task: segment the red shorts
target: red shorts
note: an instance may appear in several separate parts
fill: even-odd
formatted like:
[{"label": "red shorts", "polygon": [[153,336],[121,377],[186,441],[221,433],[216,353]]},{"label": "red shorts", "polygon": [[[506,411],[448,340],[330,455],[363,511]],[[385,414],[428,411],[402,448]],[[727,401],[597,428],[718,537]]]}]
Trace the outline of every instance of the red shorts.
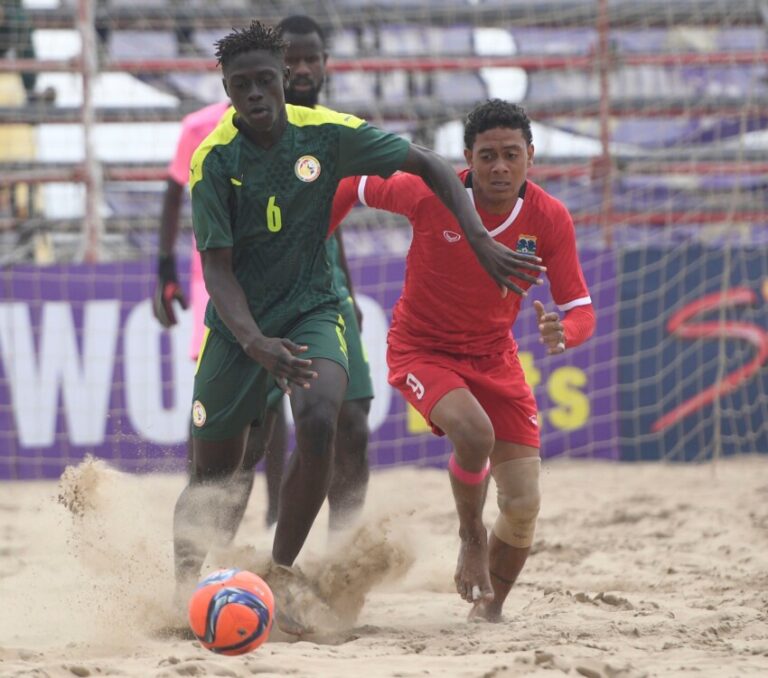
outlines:
[{"label": "red shorts", "polygon": [[389,371],[388,382],[400,391],[408,402],[421,413],[437,435],[445,434],[430,421],[430,413],[439,400],[452,390],[462,388],[468,389],[477,400],[492,422],[496,439],[503,441],[540,448],[540,440],[536,401],[526,381],[516,350],[510,350],[497,355],[477,357],[437,353],[420,350],[401,351],[390,346],[386,354]]}]

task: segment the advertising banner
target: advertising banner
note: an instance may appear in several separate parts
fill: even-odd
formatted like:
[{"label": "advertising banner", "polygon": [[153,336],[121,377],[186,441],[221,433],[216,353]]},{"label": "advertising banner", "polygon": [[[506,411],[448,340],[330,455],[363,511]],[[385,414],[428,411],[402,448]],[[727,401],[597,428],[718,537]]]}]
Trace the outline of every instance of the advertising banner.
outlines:
[{"label": "advertising banner", "polygon": [[673,247],[647,247],[623,250],[621,262],[619,317],[619,385],[621,458],[627,460],[706,460],[717,454],[768,453],[768,369],[768,249],[764,246],[738,247],[683,244]]},{"label": "advertising banner", "polygon": [[[188,356],[191,314],[179,312],[180,324],[170,331],[163,330],[153,316],[150,298],[155,279],[153,262],[111,262],[99,265],[18,266],[0,274],[0,478],[38,478],[58,476],[66,464],[75,463],[90,453],[127,470],[181,469],[185,458],[194,364]],[[616,456],[614,279],[615,269],[613,255],[595,251],[582,253],[583,264],[599,312],[596,338],[562,356],[548,357],[539,342],[531,299],[525,299],[516,331],[525,370],[539,402],[543,455]],[[373,374],[375,394],[370,417],[371,438],[369,452],[373,467],[402,463],[442,464],[450,450],[447,441],[428,432],[425,423],[388,384],[385,360],[386,338],[392,307],[400,293],[405,268],[402,254],[378,254],[353,258],[350,263],[357,295],[364,314],[363,332]],[[547,287],[531,294],[553,309]],[[186,271],[189,262],[181,260],[179,270]]]}]

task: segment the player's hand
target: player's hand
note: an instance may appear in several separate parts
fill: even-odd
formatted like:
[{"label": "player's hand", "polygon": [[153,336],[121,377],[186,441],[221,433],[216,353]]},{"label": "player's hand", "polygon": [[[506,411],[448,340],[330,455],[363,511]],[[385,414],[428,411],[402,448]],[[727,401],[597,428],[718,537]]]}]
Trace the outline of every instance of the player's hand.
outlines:
[{"label": "player's hand", "polygon": [[483,267],[500,286],[502,297],[506,297],[509,290],[526,297],[527,292],[508,278],[511,276],[535,285],[542,284],[543,280],[527,272],[540,273],[546,271],[546,267],[540,265],[541,259],[535,255],[519,253],[499,243],[489,236],[480,240],[472,246],[478,259]]},{"label": "player's hand", "polygon": [[174,255],[159,256],[158,265],[158,278],[153,298],[153,311],[155,316],[164,328],[169,328],[177,323],[173,305],[174,301],[178,302],[182,309],[187,309],[188,305],[186,298],[178,282]]},{"label": "player's hand", "polygon": [[546,312],[543,304],[539,301],[534,301],[533,303],[537,316],[538,327],[540,334],[540,341],[547,346],[547,352],[551,355],[563,353],[565,350],[565,336],[564,329],[557,312]]},{"label": "player's hand", "polygon": [[261,364],[273,375],[278,386],[285,393],[290,395],[292,385],[301,388],[309,388],[311,381],[317,377],[317,373],[310,369],[313,361],[296,357],[308,349],[307,345],[298,345],[286,338],[265,338],[244,348],[246,354]]}]

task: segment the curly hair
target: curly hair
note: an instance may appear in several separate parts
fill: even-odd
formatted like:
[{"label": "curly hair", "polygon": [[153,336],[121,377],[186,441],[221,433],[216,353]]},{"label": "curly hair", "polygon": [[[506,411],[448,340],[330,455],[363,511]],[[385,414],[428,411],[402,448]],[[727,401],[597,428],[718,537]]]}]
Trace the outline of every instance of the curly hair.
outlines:
[{"label": "curly hair", "polygon": [[283,39],[280,30],[266,24],[253,20],[248,28],[242,29],[236,29],[214,43],[216,48],[215,55],[218,60],[218,64],[224,68],[237,56],[243,53],[255,50],[262,50],[270,52],[276,56],[282,58],[287,45]]},{"label": "curly hair", "polygon": [[479,105],[468,115],[464,129],[464,140],[465,148],[472,149],[477,135],[490,129],[501,128],[520,129],[528,145],[532,143],[531,123],[525,111],[521,106],[498,99],[491,99]]}]

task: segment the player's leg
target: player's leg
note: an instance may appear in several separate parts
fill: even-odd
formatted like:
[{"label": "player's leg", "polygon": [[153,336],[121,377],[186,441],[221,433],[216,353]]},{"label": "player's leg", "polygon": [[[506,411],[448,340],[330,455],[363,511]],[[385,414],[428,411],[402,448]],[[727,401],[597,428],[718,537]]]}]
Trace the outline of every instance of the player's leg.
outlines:
[{"label": "player's leg", "polygon": [[483,618],[489,621],[501,621],[504,603],[524,566],[530,552],[540,503],[539,480],[540,460],[537,448],[498,441],[492,456],[492,472],[497,488],[497,501],[500,513],[489,538],[489,571],[494,592],[494,599],[476,605],[469,617]]},{"label": "player's leg", "polygon": [[461,388],[449,392],[439,400],[430,413],[430,420],[447,434],[455,450],[449,463],[449,477],[459,519],[459,534],[461,543],[455,578],[457,589],[461,597],[468,602],[493,599],[493,591],[488,572],[488,555],[487,532],[483,522],[483,508],[486,496],[489,459],[494,443],[494,432],[490,419],[469,390]]},{"label": "player's leg", "polygon": [[334,530],[344,529],[358,517],[364,505],[369,478],[369,470],[367,450],[369,434],[368,417],[373,396],[373,387],[369,365],[352,301],[349,299],[340,305],[345,325],[345,338],[347,346],[350,378],[338,422],[333,475],[328,495],[329,507],[329,529]]},{"label": "player's leg", "polygon": [[234,475],[227,499],[227,504],[223,513],[217,541],[221,544],[228,544],[233,540],[242,521],[252,492],[255,476],[255,469],[258,463],[266,456],[268,460],[272,452],[274,424],[279,415],[275,409],[269,408],[265,415],[263,425],[255,422],[250,425],[242,463]]},{"label": "player's leg", "polygon": [[347,374],[343,366],[329,359],[313,359],[312,367],[318,375],[309,389],[294,389],[291,398],[295,427],[296,446],[288,462],[281,489],[278,519],[272,554],[276,564],[291,566],[301,549],[316,517],[327,496],[331,478],[336,428],[339,412],[347,384]]},{"label": "player's leg", "polygon": [[[193,465],[193,439],[191,435],[189,435],[187,441],[187,448],[186,467],[187,477],[191,476]],[[191,429],[191,420],[189,423]]]},{"label": "player's leg", "polygon": [[539,476],[540,472],[539,437],[536,402],[530,389],[525,382],[523,371],[516,354],[511,352],[506,355],[487,358],[477,365],[475,375],[465,375],[472,391],[493,423],[496,439],[491,457],[491,471],[496,485],[499,514],[489,537],[489,571],[494,592],[494,600],[477,602],[469,617],[497,621],[501,619],[502,607],[530,552],[540,503]]},{"label": "player's leg", "polygon": [[481,519],[487,485],[488,461],[494,442],[494,431],[488,416],[469,390],[462,373],[472,370],[469,359],[421,351],[399,351],[391,346],[386,354],[389,370],[389,383],[399,389],[409,403],[423,415],[438,435],[447,434],[455,448],[450,464],[450,480],[459,517],[461,546],[455,578],[457,590],[464,600],[472,601],[474,593],[484,598],[493,597],[488,571],[487,534]]},{"label": "player's leg", "polygon": [[371,404],[371,398],[352,400],[345,400],[341,407],[336,438],[334,466],[332,480],[328,494],[329,508],[329,529],[340,530],[349,526],[361,513],[364,505],[369,479],[369,468],[367,450],[369,432],[368,425],[368,416]]},{"label": "player's leg", "polygon": [[312,365],[318,376],[308,389],[292,389],[291,404],[295,425],[296,447],[289,460],[281,487],[278,518],[272,554],[274,562],[280,565],[291,566],[301,549],[322,504],[326,499],[331,479],[335,438],[339,413],[348,384],[347,350],[341,318],[338,313],[323,310],[306,318],[290,332],[290,338],[295,342],[309,347],[304,356],[312,360]]},{"label": "player's leg", "polygon": [[176,503],[174,514],[174,552],[176,581],[179,589],[187,589],[194,585],[199,576],[203,562],[212,545],[218,541],[218,534],[223,514],[227,509],[227,494],[233,475],[241,463],[247,434],[247,427],[243,427],[240,434],[227,439],[216,441],[193,439],[191,472],[188,483]]},{"label": "player's leg", "polygon": [[219,540],[218,532],[227,512],[232,510],[230,498],[236,473],[241,468],[250,421],[255,417],[262,418],[265,406],[268,375],[264,369],[245,355],[240,347],[215,332],[206,334],[195,378],[192,412],[192,459],[188,484],[177,501],[174,517],[174,548],[177,583],[183,588],[196,580],[205,557],[212,544]]},{"label": "player's leg", "polygon": [[283,479],[288,441],[288,427],[285,416],[284,407],[285,399],[281,399],[274,411],[272,427],[272,432],[268,439],[269,443],[266,452],[266,458],[265,471],[268,501],[265,521],[267,528],[271,528],[277,521],[281,485]]}]

